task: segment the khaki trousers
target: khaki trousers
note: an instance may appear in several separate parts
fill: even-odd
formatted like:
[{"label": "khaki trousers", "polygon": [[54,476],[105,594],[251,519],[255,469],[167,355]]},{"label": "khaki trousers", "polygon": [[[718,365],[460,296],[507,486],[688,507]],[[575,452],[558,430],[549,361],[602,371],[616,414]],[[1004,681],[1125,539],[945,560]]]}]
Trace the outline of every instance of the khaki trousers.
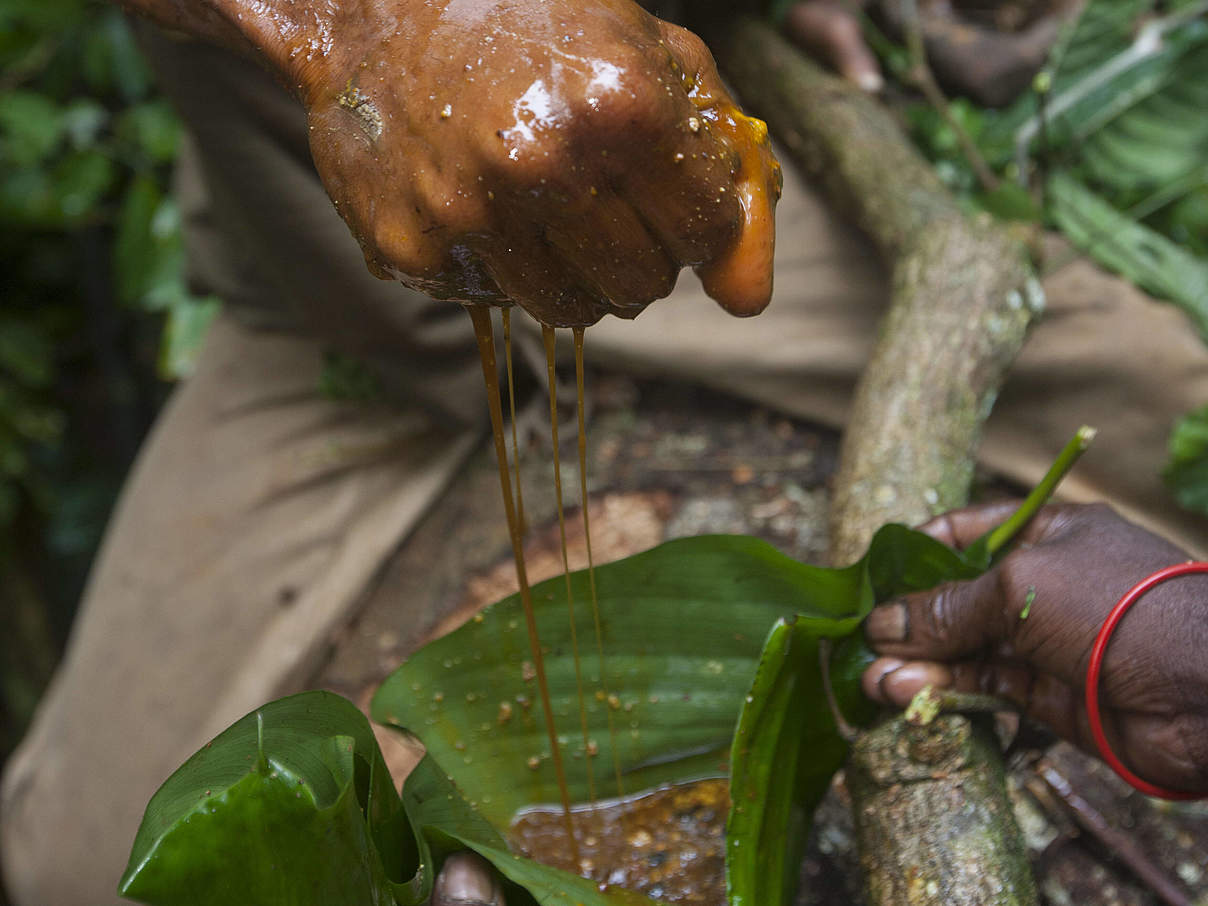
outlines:
[{"label": "khaki trousers", "polygon": [[[195,141],[184,162],[190,250],[198,274],[254,319],[223,314],[209,332],[196,374],[172,396],[132,471],[90,579],[64,661],[23,744],[5,768],[0,806],[2,871],[16,906],[101,906],[118,901],[114,892],[146,801],[168,774],[210,737],[265,700],[300,688],[334,629],[351,616],[369,583],[482,437],[481,394],[467,318],[460,311],[372,279],[297,145],[305,136],[300,114],[255,69],[190,45],[158,61],[165,83],[188,118]],[[1073,430],[1084,421],[1101,429],[1096,445],[1061,489],[1066,500],[1111,500],[1126,514],[1202,554],[1208,534],[1204,521],[1176,509],[1157,476],[1174,418],[1208,400],[1208,353],[1182,315],[1079,260],[1045,280],[1050,309],[1033,333],[993,412],[980,456],[986,466],[1025,485],[1035,481]],[[840,427],[886,300],[886,279],[865,244],[788,171],[779,217],[775,300],[764,316],[743,322],[727,318],[686,275],[674,295],[631,323],[608,319],[587,333],[589,359],[596,365],[695,381],[803,417]],[[316,389],[327,342],[383,363],[401,402],[393,406],[333,403]]]}]

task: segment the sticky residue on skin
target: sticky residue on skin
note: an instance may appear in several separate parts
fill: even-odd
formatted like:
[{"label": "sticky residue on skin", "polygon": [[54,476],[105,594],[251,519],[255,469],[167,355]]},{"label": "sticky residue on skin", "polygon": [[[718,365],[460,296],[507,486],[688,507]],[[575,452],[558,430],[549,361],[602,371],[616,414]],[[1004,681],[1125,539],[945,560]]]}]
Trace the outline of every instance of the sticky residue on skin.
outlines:
[{"label": "sticky residue on skin", "polygon": [[380,138],[383,130],[383,120],[380,112],[374,103],[361,91],[350,84],[345,89],[337,98],[338,105],[354,114],[360,127],[371,140],[376,141]]}]

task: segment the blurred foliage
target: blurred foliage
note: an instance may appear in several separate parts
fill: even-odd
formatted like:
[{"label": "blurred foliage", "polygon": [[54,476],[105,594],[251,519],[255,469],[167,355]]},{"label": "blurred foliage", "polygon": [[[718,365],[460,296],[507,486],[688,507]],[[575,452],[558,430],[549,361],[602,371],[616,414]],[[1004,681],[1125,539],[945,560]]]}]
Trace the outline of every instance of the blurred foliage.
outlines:
[{"label": "blurred foliage", "polygon": [[[965,99],[950,99],[946,116],[920,99],[908,102],[903,113],[915,139],[947,185],[973,205],[999,217],[1058,229],[1080,250],[1153,295],[1180,306],[1202,338],[1208,341],[1208,115],[1208,5],[1201,0],[1089,0],[1079,17],[1064,29],[1030,91],[1002,110],[982,108]],[[1208,511],[1208,445],[1188,445],[1176,431],[1168,473],[1183,505]],[[957,128],[971,138],[1002,183],[991,191],[981,186],[958,141]],[[890,75],[901,77],[905,52],[898,48],[885,61]],[[1178,430],[1185,432],[1197,416],[1192,416]]]},{"label": "blurred foliage", "polygon": [[6,626],[0,653],[0,758],[13,742],[53,662],[118,487],[169,381],[183,373],[217,301],[192,297],[185,284],[179,214],[166,188],[180,133],[176,116],[156,92],[124,17],[113,5],[84,0],[0,0],[0,270],[4,273],[0,328],[0,573],[0,613]]},{"label": "blurred foliage", "polygon": [[1182,505],[1189,509],[1208,515],[1208,404],[1184,417],[1176,427],[1170,439],[1170,461],[1164,473],[1164,478]]}]

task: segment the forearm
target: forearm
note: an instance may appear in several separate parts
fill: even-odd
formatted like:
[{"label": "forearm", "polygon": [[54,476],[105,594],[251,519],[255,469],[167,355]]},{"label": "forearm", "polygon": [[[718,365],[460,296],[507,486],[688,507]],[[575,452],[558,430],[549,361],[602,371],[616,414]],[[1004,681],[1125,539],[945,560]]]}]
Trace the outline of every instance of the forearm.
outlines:
[{"label": "forearm", "polygon": [[354,0],[184,0],[117,0],[128,10],[151,20],[162,27],[222,46],[263,62],[299,95],[306,95],[312,79],[338,65],[339,50],[348,46],[350,36],[342,35],[341,19],[355,23],[359,16],[349,14],[347,7],[362,5]]}]

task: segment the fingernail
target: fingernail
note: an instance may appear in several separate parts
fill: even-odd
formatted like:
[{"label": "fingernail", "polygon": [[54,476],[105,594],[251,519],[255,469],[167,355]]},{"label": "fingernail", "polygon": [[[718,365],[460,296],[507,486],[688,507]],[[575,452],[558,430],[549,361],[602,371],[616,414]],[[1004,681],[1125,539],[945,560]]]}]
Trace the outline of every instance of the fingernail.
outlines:
[{"label": "fingernail", "polygon": [[433,906],[504,906],[504,900],[500,883],[491,865],[475,853],[459,852],[451,855],[446,859],[435,883],[431,902]]},{"label": "fingernail", "polygon": [[862,686],[865,693],[870,699],[887,704],[889,700],[881,688],[881,683],[886,676],[904,665],[904,661],[894,658],[879,658],[866,668],[862,676]]},{"label": "fingernail", "polygon": [[938,664],[914,662],[905,664],[898,669],[884,675],[879,684],[881,690],[888,699],[900,707],[905,707],[915,695],[925,686],[946,687],[952,683],[952,675],[950,669]]},{"label": "fingernail", "polygon": [[871,645],[901,642],[905,640],[908,634],[908,613],[905,603],[901,601],[894,602],[874,608],[866,619],[864,626],[865,636]]}]

